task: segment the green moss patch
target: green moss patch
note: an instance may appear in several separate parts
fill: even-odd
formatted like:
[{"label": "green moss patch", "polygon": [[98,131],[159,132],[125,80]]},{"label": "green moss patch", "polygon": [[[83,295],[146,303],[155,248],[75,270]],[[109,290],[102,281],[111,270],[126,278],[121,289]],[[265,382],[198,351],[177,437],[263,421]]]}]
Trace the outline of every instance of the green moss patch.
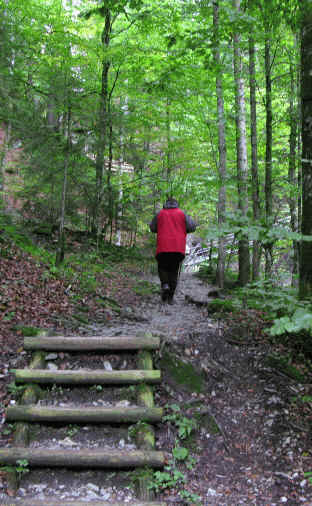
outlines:
[{"label": "green moss patch", "polygon": [[204,378],[203,374],[196,371],[192,364],[185,362],[178,358],[174,355],[166,352],[163,356],[160,363],[161,368],[170,378],[173,382],[181,386],[185,387],[188,391],[200,393],[202,390]]},{"label": "green moss patch", "polygon": [[288,359],[285,357],[279,357],[271,355],[268,355],[265,360],[265,365],[272,368],[277,370],[301,383],[305,383],[306,377],[294,366],[288,363]]}]

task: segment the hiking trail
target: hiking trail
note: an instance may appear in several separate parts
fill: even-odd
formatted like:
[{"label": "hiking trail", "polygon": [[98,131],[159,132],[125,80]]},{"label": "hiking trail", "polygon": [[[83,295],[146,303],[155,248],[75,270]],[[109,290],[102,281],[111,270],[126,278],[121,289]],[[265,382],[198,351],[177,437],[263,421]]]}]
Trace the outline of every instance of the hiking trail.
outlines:
[{"label": "hiking trail", "polygon": [[[50,382],[45,394],[36,403],[26,388],[21,401],[10,406],[7,413],[7,422],[14,418],[20,427],[30,423],[29,445],[16,448],[11,440],[9,447],[0,450],[0,462],[9,464],[15,459],[26,460],[30,471],[22,474],[16,498],[0,492],[0,505],[69,504],[141,504],[147,497],[137,497],[144,490],[133,483],[132,467],[162,469],[170,457],[176,442],[176,433],[172,424],[160,422],[165,405],[178,404],[187,418],[197,420],[197,427],[185,444],[196,462],[186,473],[186,488],[201,496],[201,505],[237,505],[312,504],[312,488],[303,473],[308,464],[306,432],[296,424],[291,414],[292,399],[302,391],[303,386],[269,366],[265,359],[270,350],[267,344],[253,339],[253,328],[248,336],[242,335],[247,329],[231,329],[230,336],[224,321],[211,319],[207,309],[209,287],[194,275],[182,273],[173,306],[160,303],[158,294],[149,295],[135,312],[126,307],[105,326],[95,324],[81,326],[73,349],[65,348],[71,337],[25,338],[25,348],[34,354],[28,371],[15,371],[18,384],[26,380],[28,384]],[[173,488],[148,501],[169,504],[182,504],[178,492]],[[148,431],[141,434],[127,430],[139,420],[144,420]]]}]

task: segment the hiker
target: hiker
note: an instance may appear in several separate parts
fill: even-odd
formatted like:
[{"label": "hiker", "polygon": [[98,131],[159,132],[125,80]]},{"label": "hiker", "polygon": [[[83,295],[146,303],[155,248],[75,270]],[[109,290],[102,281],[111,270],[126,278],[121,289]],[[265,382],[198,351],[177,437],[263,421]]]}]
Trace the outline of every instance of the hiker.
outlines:
[{"label": "hiker", "polygon": [[157,241],[156,258],[158,265],[158,273],[161,284],[161,297],[162,301],[172,304],[180,269],[182,262],[185,257],[186,243],[186,237],[187,233],[194,232],[196,228],[196,225],[192,218],[186,214],[178,207],[178,202],[170,196],[165,203],[162,210],[154,217],[150,224],[150,231],[157,234]]}]

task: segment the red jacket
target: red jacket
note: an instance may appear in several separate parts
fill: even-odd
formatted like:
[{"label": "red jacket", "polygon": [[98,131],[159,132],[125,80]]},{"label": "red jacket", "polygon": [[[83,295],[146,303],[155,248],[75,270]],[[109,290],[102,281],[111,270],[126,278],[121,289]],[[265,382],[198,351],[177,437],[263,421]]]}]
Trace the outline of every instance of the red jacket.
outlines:
[{"label": "red jacket", "polygon": [[185,213],[177,207],[172,209],[162,209],[157,216],[157,244],[156,255],[165,252],[178,252],[185,255],[186,243],[186,237],[187,233],[186,228],[186,220]]}]

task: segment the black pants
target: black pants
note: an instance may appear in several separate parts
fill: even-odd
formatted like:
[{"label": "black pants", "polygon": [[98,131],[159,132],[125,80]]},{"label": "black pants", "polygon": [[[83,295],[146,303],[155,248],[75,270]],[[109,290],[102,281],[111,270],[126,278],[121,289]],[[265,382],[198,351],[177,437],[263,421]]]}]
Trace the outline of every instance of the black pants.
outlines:
[{"label": "black pants", "polygon": [[177,285],[180,266],[185,256],[181,253],[175,252],[171,252],[167,253],[159,253],[156,257],[158,264],[158,273],[162,288],[166,283],[169,287],[169,297],[172,298],[174,294]]}]

